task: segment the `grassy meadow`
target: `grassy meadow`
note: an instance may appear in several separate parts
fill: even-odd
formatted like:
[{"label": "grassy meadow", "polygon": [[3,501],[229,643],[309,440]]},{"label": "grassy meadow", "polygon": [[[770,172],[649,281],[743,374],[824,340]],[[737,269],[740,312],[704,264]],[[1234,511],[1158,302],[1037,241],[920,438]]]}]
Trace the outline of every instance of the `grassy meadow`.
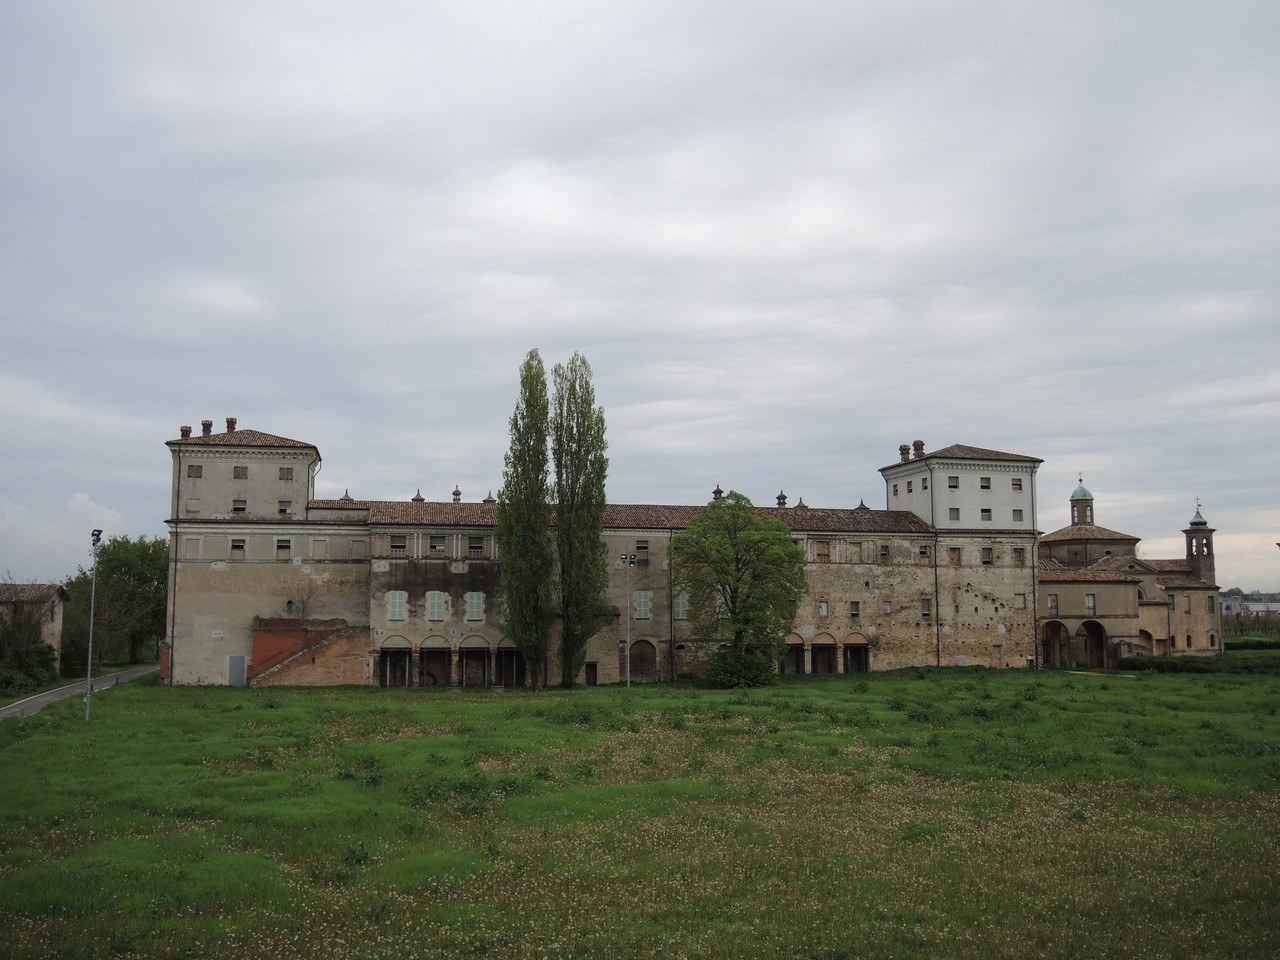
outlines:
[{"label": "grassy meadow", "polygon": [[1280,954],[1280,676],[944,670],[784,680],[766,691],[711,691],[685,685],[467,694],[415,690],[166,688],[144,681],[97,694],[89,725],[74,697],[27,719],[0,722],[0,956],[281,958],[592,957],[625,958],[1269,958]]}]

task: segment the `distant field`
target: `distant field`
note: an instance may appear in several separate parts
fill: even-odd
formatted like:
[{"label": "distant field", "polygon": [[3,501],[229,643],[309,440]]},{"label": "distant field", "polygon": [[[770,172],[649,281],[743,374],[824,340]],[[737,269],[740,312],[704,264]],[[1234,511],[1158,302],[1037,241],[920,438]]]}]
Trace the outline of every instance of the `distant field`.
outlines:
[{"label": "distant field", "polygon": [[486,694],[346,688],[280,690],[120,687],[95,696],[93,721],[85,725],[78,698],[0,726],[0,956],[305,958],[523,957],[698,958],[1268,958],[1280,955],[1280,677],[1265,675],[1139,675],[951,669],[794,680],[748,694],[675,686]]}]

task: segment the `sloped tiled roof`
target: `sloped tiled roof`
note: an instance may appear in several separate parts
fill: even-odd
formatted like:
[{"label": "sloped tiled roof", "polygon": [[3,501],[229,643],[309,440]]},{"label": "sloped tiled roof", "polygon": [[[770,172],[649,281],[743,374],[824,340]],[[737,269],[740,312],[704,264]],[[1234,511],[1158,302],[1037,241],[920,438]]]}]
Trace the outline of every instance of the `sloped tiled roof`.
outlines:
[{"label": "sloped tiled roof", "polygon": [[1186,589],[1217,589],[1214,585],[1187,575],[1167,574],[1158,576],[1155,581],[1165,588]]},{"label": "sloped tiled roof", "polygon": [[0,602],[16,602],[20,603],[43,602],[50,600],[56,595],[60,595],[66,601],[70,596],[60,584],[10,583],[0,583]]},{"label": "sloped tiled roof", "polygon": [[237,429],[233,431],[211,434],[207,436],[201,435],[167,441],[165,445],[204,446],[282,447],[292,447],[318,449],[311,444],[250,429]]},{"label": "sloped tiled roof", "polygon": [[[496,524],[497,503],[409,501],[365,501],[342,498],[338,500],[312,500],[308,506],[313,509],[342,510],[368,510],[370,524],[405,524],[428,526],[492,526]],[[910,512],[874,510],[863,505],[850,509],[756,507],[757,515],[777,517],[790,529],[803,532],[887,533],[930,534],[930,526]],[[705,506],[637,504],[613,504],[606,506],[604,528],[684,529]]]},{"label": "sloped tiled roof", "polygon": [[1082,524],[1068,526],[1041,536],[1041,542],[1050,542],[1084,540],[1118,540],[1138,542],[1141,538],[1093,525]]},{"label": "sloped tiled roof", "polygon": [[1142,583],[1139,578],[1116,572],[1099,570],[1092,568],[1081,570],[1069,569],[1051,560],[1041,560],[1038,566],[1038,580],[1042,582],[1057,583],[1080,582],[1103,583],[1107,582],[1118,583]]},{"label": "sloped tiled roof", "polygon": [[922,457],[913,457],[907,461],[899,461],[880,469],[883,470],[931,458],[992,461],[1017,461],[1031,463],[1043,463],[1042,458],[988,449],[962,444],[953,444],[940,449],[924,453]]}]

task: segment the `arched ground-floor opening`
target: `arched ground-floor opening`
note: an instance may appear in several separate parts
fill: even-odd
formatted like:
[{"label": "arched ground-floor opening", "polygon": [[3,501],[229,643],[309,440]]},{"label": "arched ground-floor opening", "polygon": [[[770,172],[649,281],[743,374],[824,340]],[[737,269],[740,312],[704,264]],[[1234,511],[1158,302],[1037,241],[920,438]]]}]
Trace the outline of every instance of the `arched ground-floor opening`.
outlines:
[{"label": "arched ground-floor opening", "polygon": [[517,647],[514,641],[509,638],[504,638],[499,644],[496,660],[494,680],[495,685],[519,687],[524,685],[526,681],[526,666],[524,657]]},{"label": "arched ground-floor opening", "polygon": [[860,673],[869,671],[869,648],[867,638],[858,633],[845,638],[843,649],[844,673]]},{"label": "arched ground-floor opening", "polygon": [[779,674],[804,674],[804,650],[803,639],[794,633],[786,638],[787,647],[784,654],[779,663]]},{"label": "arched ground-floor opening", "polygon": [[1046,623],[1043,629],[1044,659],[1046,666],[1060,668],[1099,668],[1108,666],[1107,637],[1105,629],[1098,621],[1090,620],[1082,622],[1073,633],[1064,622],[1054,620]]},{"label": "arched ground-floor opening", "polygon": [[418,681],[420,686],[446,686],[450,684],[451,647],[446,637],[432,636],[422,642],[419,653],[419,670]]},{"label": "arched ground-floor opening", "polygon": [[646,639],[637,639],[631,643],[630,660],[631,681],[639,683],[649,683],[658,681],[657,648],[653,643]]},{"label": "arched ground-floor opening", "polygon": [[833,674],[837,672],[837,650],[834,638],[827,634],[820,634],[811,641],[809,647],[809,673],[816,674]]},{"label": "arched ground-floor opening", "polygon": [[376,673],[379,685],[385,687],[408,686],[410,682],[412,650],[411,645],[406,638],[399,636],[387,637],[380,646]]},{"label": "arched ground-floor opening", "polygon": [[484,638],[477,636],[472,636],[464,639],[460,645],[460,658],[459,681],[461,686],[486,686],[490,681],[490,646]]}]

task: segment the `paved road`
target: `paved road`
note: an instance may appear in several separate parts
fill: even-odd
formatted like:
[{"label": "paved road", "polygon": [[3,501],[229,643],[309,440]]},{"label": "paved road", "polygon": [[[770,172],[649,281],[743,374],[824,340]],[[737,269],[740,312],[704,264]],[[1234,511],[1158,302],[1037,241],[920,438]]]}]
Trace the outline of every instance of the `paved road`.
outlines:
[{"label": "paved road", "polygon": [[[44,692],[0,708],[0,719],[21,716],[28,716],[36,712],[48,703],[73,696],[83,696],[86,684],[82,681]],[[157,671],[160,667],[156,664],[151,664],[93,678],[92,687],[95,692],[109,687],[121,682],[126,682]]]}]

